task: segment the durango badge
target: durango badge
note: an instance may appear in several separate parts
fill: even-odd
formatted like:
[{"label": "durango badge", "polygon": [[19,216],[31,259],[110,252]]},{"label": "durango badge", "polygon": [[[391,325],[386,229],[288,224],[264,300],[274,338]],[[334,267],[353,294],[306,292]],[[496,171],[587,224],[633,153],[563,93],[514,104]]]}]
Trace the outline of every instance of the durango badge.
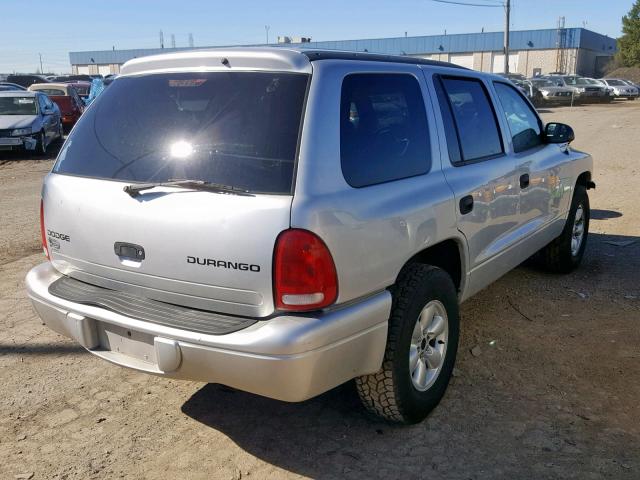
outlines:
[{"label": "durango badge", "polygon": [[192,264],[196,264],[204,266],[210,266],[219,268],[223,268],[236,270],[256,272],[260,272],[260,267],[259,265],[236,262],[206,258],[195,257],[193,256],[187,256],[187,263]]}]

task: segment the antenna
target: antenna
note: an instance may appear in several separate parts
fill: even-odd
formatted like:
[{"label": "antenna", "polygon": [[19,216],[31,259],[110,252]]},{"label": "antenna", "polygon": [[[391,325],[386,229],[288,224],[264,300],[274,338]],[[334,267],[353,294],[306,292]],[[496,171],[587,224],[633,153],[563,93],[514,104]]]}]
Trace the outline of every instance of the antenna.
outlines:
[{"label": "antenna", "polygon": [[189,47],[193,48],[194,46],[194,38],[192,33],[189,33],[189,39],[188,44],[189,42]]},{"label": "antenna", "polygon": [[160,48],[163,49],[164,49],[164,37],[163,32],[161,29],[159,33],[160,43]]},{"label": "antenna", "polygon": [[175,36],[176,35],[172,33],[171,36],[171,47],[175,49],[176,47]]}]

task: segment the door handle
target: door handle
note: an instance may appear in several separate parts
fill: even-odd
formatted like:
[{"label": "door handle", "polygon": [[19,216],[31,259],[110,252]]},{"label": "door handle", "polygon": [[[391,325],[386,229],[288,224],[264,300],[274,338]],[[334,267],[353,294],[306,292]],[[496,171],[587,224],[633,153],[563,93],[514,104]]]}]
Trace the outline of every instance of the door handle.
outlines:
[{"label": "door handle", "polygon": [[470,213],[473,209],[474,202],[473,197],[472,195],[468,195],[460,199],[459,205],[460,213],[464,215],[465,214]]},{"label": "door handle", "polygon": [[528,187],[530,183],[530,179],[529,174],[524,174],[520,176],[520,188],[523,189]]}]

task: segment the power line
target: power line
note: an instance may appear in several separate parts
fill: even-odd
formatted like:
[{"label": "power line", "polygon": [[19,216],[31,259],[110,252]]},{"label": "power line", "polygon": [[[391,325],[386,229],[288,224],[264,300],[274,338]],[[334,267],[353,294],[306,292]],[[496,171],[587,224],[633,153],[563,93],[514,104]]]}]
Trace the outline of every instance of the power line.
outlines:
[{"label": "power line", "polygon": [[499,4],[473,3],[462,2],[453,0],[430,0],[439,3],[477,7],[499,7],[504,8],[505,12],[504,50],[504,73],[509,74],[509,48],[510,26],[511,0],[505,0],[503,4],[500,0]]},{"label": "power line", "polygon": [[430,0],[437,3],[453,4],[455,5],[470,6],[481,7],[498,8],[506,6],[502,1],[497,4],[475,3],[470,3],[462,2],[451,0]]}]

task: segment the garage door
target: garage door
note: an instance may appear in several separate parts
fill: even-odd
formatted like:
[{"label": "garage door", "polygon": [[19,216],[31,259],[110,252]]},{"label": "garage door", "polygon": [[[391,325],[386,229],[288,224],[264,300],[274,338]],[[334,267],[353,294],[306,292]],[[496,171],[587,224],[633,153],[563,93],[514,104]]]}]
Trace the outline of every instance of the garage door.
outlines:
[{"label": "garage door", "polygon": [[111,74],[110,65],[99,65],[98,68],[98,73],[104,76],[107,75]]},{"label": "garage door", "polygon": [[78,75],[79,74],[89,74],[89,66],[87,65],[79,65],[77,68]]},{"label": "garage door", "polygon": [[449,62],[458,65],[471,69],[473,69],[473,54],[451,54]]},{"label": "garage door", "polygon": [[[492,73],[503,73],[505,64],[505,55],[502,53],[494,53],[492,61]],[[509,71],[512,73],[517,72],[519,53],[513,53],[509,55]]]}]

